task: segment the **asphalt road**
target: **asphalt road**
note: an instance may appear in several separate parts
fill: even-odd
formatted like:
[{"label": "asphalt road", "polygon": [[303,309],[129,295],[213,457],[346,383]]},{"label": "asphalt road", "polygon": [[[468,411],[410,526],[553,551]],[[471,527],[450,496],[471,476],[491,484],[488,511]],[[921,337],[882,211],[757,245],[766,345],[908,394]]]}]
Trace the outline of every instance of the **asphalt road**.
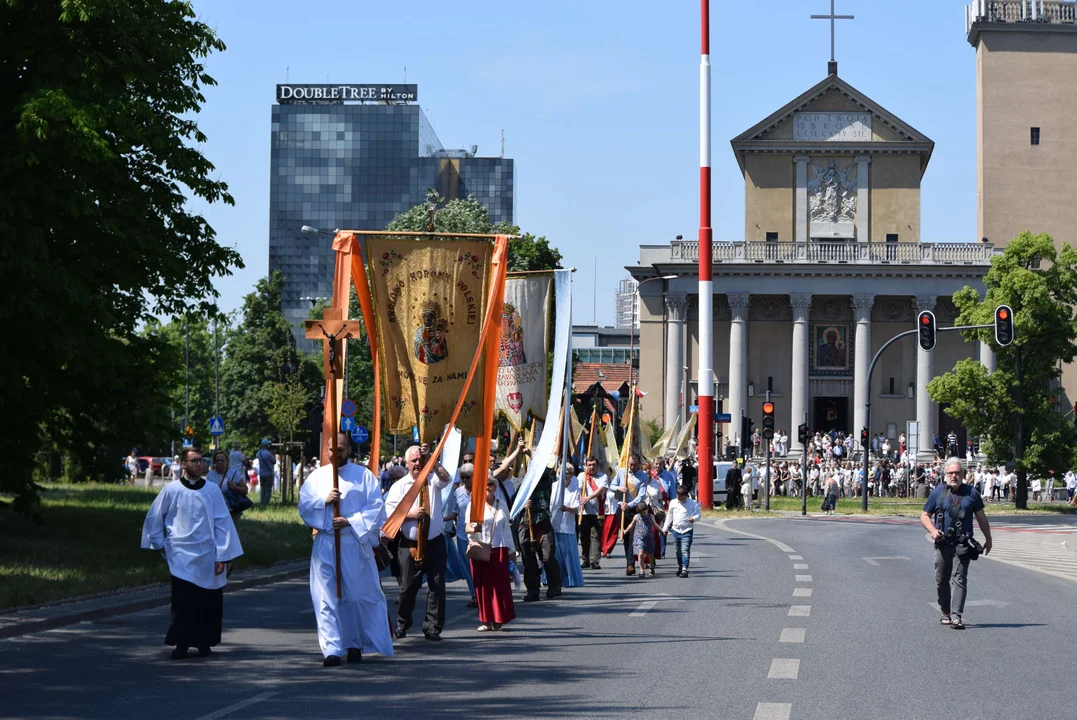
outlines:
[{"label": "asphalt road", "polygon": [[996,533],[996,546],[1010,553],[1006,562],[983,559],[972,565],[965,632],[940,626],[935,608],[931,548],[921,528],[906,521],[740,520],[698,528],[690,579],[675,579],[673,560],[662,561],[656,579],[626,578],[619,564],[606,560],[601,571],[587,571],[588,587],[568,590],[562,600],[517,605],[518,618],[502,633],[480,635],[462,583],[450,584],[447,628],[439,645],[414,635],[397,642],[395,659],[370,656],[359,665],[323,669],[306,582],[300,580],[225,594],[225,640],[212,657],[173,662],[161,641],[169,620],[167,607],[0,641],[0,717],[179,718],[201,720],[221,718],[595,717],[814,718],[1071,718],[1077,715],[1069,688],[1077,668],[1077,632],[1069,618],[1077,597],[1077,562],[1069,527],[1024,521]]}]

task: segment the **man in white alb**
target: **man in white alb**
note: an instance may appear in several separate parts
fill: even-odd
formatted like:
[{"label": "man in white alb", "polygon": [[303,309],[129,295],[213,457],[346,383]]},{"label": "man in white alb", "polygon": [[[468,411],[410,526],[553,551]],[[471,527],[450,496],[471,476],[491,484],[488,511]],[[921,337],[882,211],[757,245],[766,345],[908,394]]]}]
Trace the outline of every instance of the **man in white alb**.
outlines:
[{"label": "man in white alb", "polygon": [[[337,455],[331,460],[337,465],[339,491],[333,488],[331,464],[322,465],[308,477],[301,488],[298,506],[300,516],[307,525],[317,531],[311,552],[310,585],[324,667],[340,666],[345,656],[349,662],[361,662],[363,652],[378,652],[391,657],[393,649],[387,622],[387,608],[373,553],[373,546],[380,542],[380,529],[386,517],[378,479],[368,468],[349,462],[351,440],[348,433],[338,433]],[[337,600],[336,579],[335,529],[341,532],[341,598]],[[339,517],[334,517],[333,504],[339,504]]]}]

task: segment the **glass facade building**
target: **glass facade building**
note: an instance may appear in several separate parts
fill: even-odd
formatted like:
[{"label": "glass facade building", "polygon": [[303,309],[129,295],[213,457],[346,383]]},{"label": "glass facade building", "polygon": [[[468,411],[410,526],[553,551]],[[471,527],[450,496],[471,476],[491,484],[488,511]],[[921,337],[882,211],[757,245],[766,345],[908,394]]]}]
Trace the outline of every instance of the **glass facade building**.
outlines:
[{"label": "glass facade building", "polygon": [[[425,201],[427,190],[434,187],[446,199],[474,196],[488,209],[492,223],[514,222],[514,163],[512,159],[475,157],[473,152],[445,150],[421,108],[414,104],[281,104],[272,105],[269,247],[269,272],[279,270],[284,276],[283,310],[298,340],[311,305],[309,298],[331,297],[334,256],[328,236],[302,234],[304,224],[330,231],[336,229],[383,230],[397,214]],[[302,340],[302,348],[312,344]]]}]

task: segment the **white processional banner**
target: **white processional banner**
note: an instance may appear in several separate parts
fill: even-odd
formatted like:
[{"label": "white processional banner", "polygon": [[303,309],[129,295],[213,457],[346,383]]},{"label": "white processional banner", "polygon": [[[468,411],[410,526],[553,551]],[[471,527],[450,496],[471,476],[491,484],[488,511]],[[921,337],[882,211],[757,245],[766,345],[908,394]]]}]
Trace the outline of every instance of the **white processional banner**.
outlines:
[{"label": "white processional banner", "polygon": [[[554,297],[556,305],[556,322],[554,334],[553,380],[549,392],[548,402],[544,402],[544,408],[562,408],[565,401],[568,374],[571,370],[570,356],[571,350],[571,270],[555,270],[553,280]],[[535,448],[527,471],[519,486],[510,517],[515,518],[521,513],[545,470],[556,461],[557,445],[563,427],[561,422],[551,421],[543,425],[539,441]],[[545,382],[545,352],[543,358],[543,382]],[[501,390],[499,374],[499,399]],[[570,439],[566,437],[565,442],[570,443]]]},{"label": "white processional banner", "polygon": [[499,350],[495,412],[502,413],[515,430],[524,431],[530,414],[544,419],[547,411],[547,367],[549,314],[552,279],[548,272],[540,276],[517,276],[507,278],[501,322],[501,337]]}]

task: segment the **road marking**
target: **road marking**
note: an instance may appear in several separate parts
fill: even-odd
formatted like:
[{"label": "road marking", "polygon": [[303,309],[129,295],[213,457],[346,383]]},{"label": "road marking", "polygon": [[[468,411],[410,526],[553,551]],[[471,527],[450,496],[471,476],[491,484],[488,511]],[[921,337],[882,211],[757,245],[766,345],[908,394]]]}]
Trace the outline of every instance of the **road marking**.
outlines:
[{"label": "road marking", "polygon": [[792,560],[802,560],[803,558],[802,556],[798,555],[789,555],[789,559]]},{"label": "road marking", "polygon": [[237,711],[251,706],[266,700],[278,694],[276,691],[270,691],[249,698],[212,713],[197,718],[197,720],[216,720],[227,716]]},{"label": "road marking", "polygon": [[811,605],[792,605],[788,613],[788,617],[810,617]]},{"label": "road marking", "polygon": [[733,529],[727,526],[725,520],[719,520],[711,526],[718,529],[753,538],[763,540],[775,546],[780,550],[788,554],[795,554],[795,550],[789,546],[775,539],[738,530]]},{"label": "road marking", "polygon": [[879,556],[875,557],[866,557],[860,558],[869,564],[874,566],[878,566],[881,564],[877,561],[884,560],[910,560],[910,558],[905,556]]},{"label": "road marking", "polygon": [[798,679],[800,659],[773,659],[767,679],[783,679],[794,680]]},{"label": "road marking", "polygon": [[781,643],[805,643],[805,637],[806,629],[802,628],[783,628],[779,641]]},{"label": "road marking", "polygon": [[794,563],[793,568],[795,570],[809,570],[809,565],[804,563]]},{"label": "road marking", "polygon": [[795,576],[795,582],[812,582],[812,576],[809,574],[799,574]]},{"label": "road marking", "polygon": [[658,604],[657,601],[648,601],[640,604],[640,606],[630,614],[630,617],[642,617],[646,615],[649,610],[654,608]]},{"label": "road marking", "polygon": [[[1004,607],[1010,604],[1009,602],[993,600],[969,600],[965,602],[965,607],[975,607],[979,606],[986,607]],[[937,611],[941,610],[937,602],[930,602],[929,601],[928,606]]]},{"label": "road marking", "polygon": [[754,720],[789,720],[791,712],[792,703],[769,703],[759,702],[754,716]]},{"label": "road marking", "polygon": [[812,588],[794,588],[793,593],[793,597],[812,597]]}]

